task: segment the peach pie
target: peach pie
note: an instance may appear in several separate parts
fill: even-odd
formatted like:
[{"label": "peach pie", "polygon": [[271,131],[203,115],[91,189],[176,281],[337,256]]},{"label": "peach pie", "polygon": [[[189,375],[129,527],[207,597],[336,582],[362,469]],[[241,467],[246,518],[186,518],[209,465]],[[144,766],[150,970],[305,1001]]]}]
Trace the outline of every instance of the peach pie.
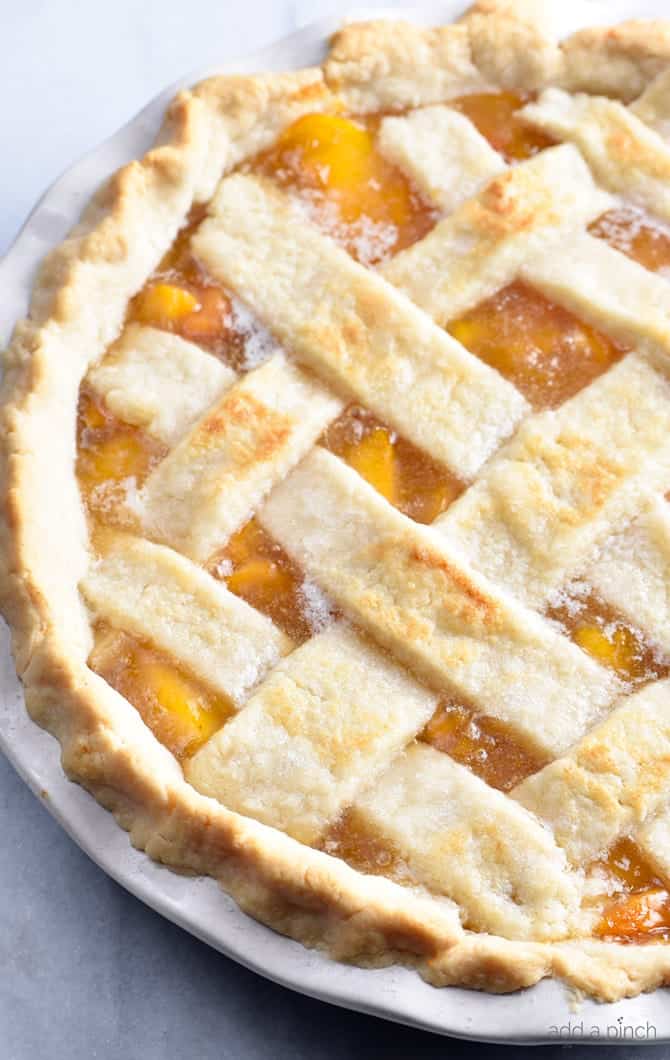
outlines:
[{"label": "peach pie", "polygon": [[670,982],[670,127],[670,22],[637,21],[556,36],[553,4],[481,0],[459,22],[434,29],[384,21],[349,24],[336,34],[323,66],[284,74],[210,78],[173,100],[156,147],[112,177],[38,274],[29,316],[18,324],[6,354],[3,394],[2,600],[31,716],[60,740],[66,773],[112,811],[135,845],[168,866],[215,877],[250,915],[343,961],[411,964],[429,981],[506,992],[553,974],[598,998],[615,999]]}]

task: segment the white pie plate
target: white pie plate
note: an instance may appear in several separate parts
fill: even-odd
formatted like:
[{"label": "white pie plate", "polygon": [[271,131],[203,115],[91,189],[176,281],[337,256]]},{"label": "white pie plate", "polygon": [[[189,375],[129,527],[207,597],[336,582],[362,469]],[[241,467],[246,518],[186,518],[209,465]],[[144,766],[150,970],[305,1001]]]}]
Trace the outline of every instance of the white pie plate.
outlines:
[{"label": "white pie plate", "polygon": [[[340,1005],[432,1031],[470,1039],[526,1044],[545,1042],[626,1044],[670,1040],[670,1009],[666,990],[609,1006],[586,1001],[579,1006],[560,983],[547,980],[520,994],[492,996],[455,988],[435,989],[423,982],[415,972],[396,967],[371,971],[339,964],[280,935],[245,916],[212,879],[183,878],[155,864],[131,847],[125,832],[83,789],[67,780],[61,769],[57,742],[29,720],[10,655],[8,629],[0,623],[0,746],[21,776],[70,835],[107,874],[158,912],[241,964],[296,991]],[[296,68],[320,62],[329,36],[343,20],[340,16],[322,19],[257,54],[211,70],[197,71],[164,91],[120,131],[66,172],[41,198],[0,267],[0,342],[7,339],[15,320],[25,313],[35,267],[47,250],[62,239],[99,183],[115,169],[146,151],[155,136],[163,110],[177,89],[212,73]],[[567,33],[583,26],[635,16],[668,14],[664,2],[565,0],[561,31]],[[450,21],[464,9],[464,0],[447,0],[419,7],[352,11],[348,19],[402,16],[426,25]]]}]

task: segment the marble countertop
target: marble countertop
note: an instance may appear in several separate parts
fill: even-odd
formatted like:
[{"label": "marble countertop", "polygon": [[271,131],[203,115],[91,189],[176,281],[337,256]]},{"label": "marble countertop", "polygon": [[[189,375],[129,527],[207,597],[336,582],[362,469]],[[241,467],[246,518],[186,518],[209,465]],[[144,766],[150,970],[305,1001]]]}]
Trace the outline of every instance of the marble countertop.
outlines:
[{"label": "marble countertop", "polygon": [[[185,1057],[226,1060],[351,1058],[374,1056],[416,1058],[503,1056],[505,1048],[455,1042],[335,1008],[289,992],[236,965],[154,913],[111,881],[80,851],[21,782],[7,762],[0,757],[0,1060],[112,1060],[168,1060]],[[69,0],[27,0],[2,6],[3,63],[0,69],[0,128],[3,145],[3,207],[0,217],[0,254],[8,247],[36,199],[66,167],[118,128],[160,89],[187,71],[253,51],[322,14],[344,12],[351,6],[338,0],[251,0],[234,4],[200,0],[118,0],[113,4],[76,4]],[[565,1045],[538,1049],[543,1058],[563,1056]],[[633,1056],[633,1048],[616,1050],[618,1060]],[[635,1050],[637,1060],[653,1054],[649,1047]],[[387,6],[387,0],[366,0],[366,7]]]}]

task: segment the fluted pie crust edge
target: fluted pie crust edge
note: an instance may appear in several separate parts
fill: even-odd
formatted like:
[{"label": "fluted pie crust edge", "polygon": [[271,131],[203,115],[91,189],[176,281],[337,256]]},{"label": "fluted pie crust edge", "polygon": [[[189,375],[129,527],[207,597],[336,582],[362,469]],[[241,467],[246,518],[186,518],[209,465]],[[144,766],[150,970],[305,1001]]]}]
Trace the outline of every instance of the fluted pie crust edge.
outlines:
[{"label": "fluted pie crust edge", "polygon": [[174,869],[215,877],[245,911],[279,931],[342,960],[373,966],[398,962],[413,966],[434,986],[453,984],[496,992],[512,991],[554,974],[599,999],[616,1000],[670,981],[670,947],[579,940],[556,943],[517,942],[460,929],[436,899],[424,898],[384,878],[364,876],[342,862],[198,794],[184,779],[180,768],[127,703],[87,666],[88,624],[76,587],[88,563],[87,527],[75,478],[75,426],[79,385],[88,367],[119,334],[127,303],[168,248],[193,204],[207,201],[222,174],[273,141],[279,131],[305,109],[329,109],[342,94],[353,112],[438,102],[484,79],[502,88],[536,90],[549,85],[634,99],[670,61],[670,23],[636,22],[584,31],[558,46],[551,34],[551,5],[513,0],[481,0],[462,22],[435,30],[384,22],[348,25],[335,38],[323,67],[267,76],[214,78],[178,95],[170,106],[156,146],[141,159],[124,167],[95,195],[75,229],[44,261],[34,288],[29,317],[18,324],[6,354],[2,393],[1,605],[12,631],[13,649],[31,718],[60,741],[64,771],[111,811],[137,848]]}]

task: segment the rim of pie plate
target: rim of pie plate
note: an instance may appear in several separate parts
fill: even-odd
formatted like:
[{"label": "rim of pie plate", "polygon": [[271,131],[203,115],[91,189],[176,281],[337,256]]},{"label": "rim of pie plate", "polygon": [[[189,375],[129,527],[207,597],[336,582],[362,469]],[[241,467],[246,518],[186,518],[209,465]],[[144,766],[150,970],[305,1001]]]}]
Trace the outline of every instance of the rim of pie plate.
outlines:
[{"label": "rim of pie plate", "polygon": [[[554,1040],[549,1029],[558,1011],[564,1011],[564,996],[556,982],[544,982],[512,1001],[503,997],[485,997],[455,988],[445,993],[432,990],[414,975],[398,968],[362,972],[358,969],[337,965],[247,920],[227,898],[207,881],[182,881],[125,847],[127,840],[108,815],[62,777],[53,743],[18,711],[19,697],[9,669],[5,666],[2,739],[6,751],[34,789],[49,792],[48,806],[82,845],[112,875],[159,910],[219,948],[264,973],[315,996],[448,1033],[493,1039]],[[148,132],[165,103],[174,94],[172,87],[115,137],[58,182],[36,210],[2,266],[2,278],[7,280],[8,296],[2,309],[4,325],[17,317],[27,292],[28,274],[37,260],[72,222],[98,180],[127,158],[140,153],[152,139]],[[340,22],[340,18],[318,23],[262,54],[263,68],[307,65],[314,61],[330,31]],[[587,1002],[586,1009],[594,1025],[630,1009],[630,1003],[595,1007]],[[413,14],[420,22],[447,21],[454,14],[451,4],[421,9]],[[249,946],[230,943],[234,923],[234,933],[248,932],[256,947],[269,951],[263,959],[249,960]],[[228,930],[212,932],[212,907],[230,919]],[[652,1012],[659,1036],[666,1034],[659,1009]],[[654,1000],[649,997],[634,1002],[638,1015]],[[595,23],[594,9],[590,4],[583,23]],[[244,70],[260,65],[260,56],[246,63]],[[375,17],[397,16],[399,12],[375,12]],[[485,1012],[487,1033],[482,1035],[480,1027]],[[202,916],[196,905],[201,901],[207,916]],[[106,844],[98,842],[103,831],[106,835]],[[196,904],[185,910],[184,901]],[[530,1007],[524,999],[534,996]],[[539,1017],[538,1005],[545,1014]]]}]

